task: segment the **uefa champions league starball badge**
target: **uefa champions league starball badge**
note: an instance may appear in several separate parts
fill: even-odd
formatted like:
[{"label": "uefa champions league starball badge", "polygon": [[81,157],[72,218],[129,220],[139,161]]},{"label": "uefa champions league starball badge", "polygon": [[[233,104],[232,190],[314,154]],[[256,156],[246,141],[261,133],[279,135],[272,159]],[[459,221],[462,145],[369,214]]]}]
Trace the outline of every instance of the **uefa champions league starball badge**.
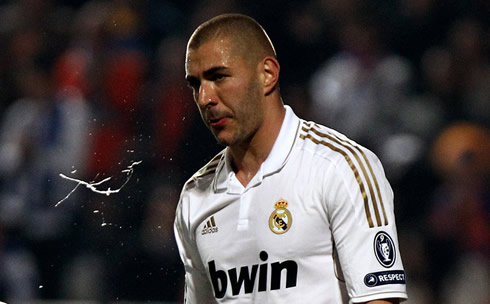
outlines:
[{"label": "uefa champions league starball badge", "polygon": [[274,204],[275,209],[272,213],[269,218],[269,226],[272,232],[278,234],[282,234],[288,231],[292,224],[292,217],[290,211],[286,208],[288,207],[288,203],[285,199],[281,199]]},{"label": "uefa champions league starball badge", "polygon": [[374,248],[375,254],[377,259],[381,265],[387,268],[391,267],[395,263],[396,253],[394,243],[390,236],[385,232],[382,231],[377,233],[374,242]]}]

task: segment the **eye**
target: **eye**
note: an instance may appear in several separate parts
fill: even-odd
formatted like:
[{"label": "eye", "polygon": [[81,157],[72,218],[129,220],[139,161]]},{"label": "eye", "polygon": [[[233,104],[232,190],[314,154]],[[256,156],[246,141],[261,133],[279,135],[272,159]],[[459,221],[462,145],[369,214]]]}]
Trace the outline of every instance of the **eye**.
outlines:
[{"label": "eye", "polygon": [[226,78],[227,77],[229,76],[224,74],[218,73],[215,74],[213,74],[210,80],[213,81],[220,81]]},{"label": "eye", "polygon": [[199,90],[200,85],[200,81],[194,78],[189,77],[188,79],[187,77],[187,83],[188,87],[189,87],[195,91]]}]

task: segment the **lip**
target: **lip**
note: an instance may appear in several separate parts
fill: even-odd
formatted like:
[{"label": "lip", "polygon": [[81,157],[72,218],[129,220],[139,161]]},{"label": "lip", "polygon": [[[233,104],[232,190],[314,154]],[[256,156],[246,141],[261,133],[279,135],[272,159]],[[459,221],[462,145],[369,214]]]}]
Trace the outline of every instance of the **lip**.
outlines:
[{"label": "lip", "polygon": [[209,125],[214,128],[221,127],[223,127],[226,123],[228,120],[228,118],[226,117],[221,117],[223,118],[211,119],[209,121]]}]

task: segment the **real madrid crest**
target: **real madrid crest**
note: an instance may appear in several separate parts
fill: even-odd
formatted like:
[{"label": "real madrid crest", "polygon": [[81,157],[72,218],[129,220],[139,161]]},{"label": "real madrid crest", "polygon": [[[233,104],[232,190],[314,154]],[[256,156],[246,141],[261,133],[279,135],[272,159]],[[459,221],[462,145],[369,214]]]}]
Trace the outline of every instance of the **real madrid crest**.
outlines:
[{"label": "real madrid crest", "polygon": [[288,203],[285,199],[281,199],[275,203],[275,209],[272,213],[269,218],[269,226],[272,232],[278,234],[282,234],[288,231],[292,224],[292,217],[290,211],[286,208],[288,207]]}]

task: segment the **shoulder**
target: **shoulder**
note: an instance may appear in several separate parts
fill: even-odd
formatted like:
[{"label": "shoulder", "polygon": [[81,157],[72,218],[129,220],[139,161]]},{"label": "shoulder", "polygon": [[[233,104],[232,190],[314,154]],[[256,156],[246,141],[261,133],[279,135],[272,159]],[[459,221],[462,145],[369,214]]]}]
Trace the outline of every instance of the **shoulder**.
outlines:
[{"label": "shoulder", "polygon": [[188,179],[183,188],[183,192],[188,191],[192,189],[197,187],[201,188],[206,185],[209,186],[215,175],[217,168],[219,164],[223,158],[226,149],[224,149],[216,155],[205,165],[201,168]]},{"label": "shoulder", "polygon": [[311,121],[302,121],[298,137],[300,148],[311,153],[313,157],[319,161],[323,159],[328,161],[335,169],[336,174],[348,173],[349,176],[353,173],[356,178],[362,174],[377,172],[384,174],[381,163],[376,155],[372,151],[352,140],[343,134],[335,130]]},{"label": "shoulder", "polygon": [[371,151],[347,137],[343,134],[335,130],[311,121],[302,121],[299,133],[298,135],[300,144],[303,148],[319,156],[327,158],[335,159],[339,161],[347,158],[351,155],[365,154],[367,158],[368,154],[370,158],[375,156]]},{"label": "shoulder", "polygon": [[184,185],[181,192],[179,202],[176,211],[176,227],[181,227],[178,229],[185,229],[183,227],[189,231],[192,231],[191,223],[195,222],[197,217],[201,214],[202,202],[202,198],[208,193],[212,193],[212,186],[218,166],[223,158],[225,149],[212,158],[210,161],[190,177]]}]

